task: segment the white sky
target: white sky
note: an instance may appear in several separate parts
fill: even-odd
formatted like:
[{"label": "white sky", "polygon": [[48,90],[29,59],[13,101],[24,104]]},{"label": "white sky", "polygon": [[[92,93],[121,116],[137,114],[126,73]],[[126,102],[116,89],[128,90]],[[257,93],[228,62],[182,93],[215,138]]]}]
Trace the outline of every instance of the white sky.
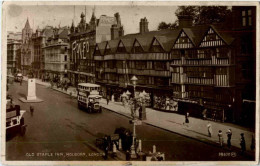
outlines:
[{"label": "white sky", "polygon": [[[6,18],[7,31],[21,32],[25,24],[27,17],[28,17],[30,25],[33,29],[34,33],[38,25],[41,29],[47,25],[56,26],[58,27],[59,23],[62,26],[71,26],[72,21],[74,14],[74,5],[75,5],[75,19],[74,23],[78,24],[80,20],[80,16],[81,12],[85,12],[85,5],[81,5],[77,4],[64,5],[58,4],[49,4],[52,2],[45,2],[45,5],[41,4],[39,5],[35,3],[32,5],[24,2],[20,2],[16,3],[12,2],[12,3],[5,6],[6,11],[5,20]],[[168,23],[172,23],[176,20],[175,13],[177,6],[171,6],[167,5],[163,6],[146,6],[133,4],[115,5],[105,5],[95,4],[95,14],[98,19],[102,15],[112,16],[118,11],[121,17],[121,22],[124,26],[125,34],[134,33],[139,32],[139,24],[140,18],[147,17],[149,24],[149,30],[156,30],[158,25],[162,21]],[[90,4],[86,4],[86,21],[89,22],[94,7],[94,3]]]}]

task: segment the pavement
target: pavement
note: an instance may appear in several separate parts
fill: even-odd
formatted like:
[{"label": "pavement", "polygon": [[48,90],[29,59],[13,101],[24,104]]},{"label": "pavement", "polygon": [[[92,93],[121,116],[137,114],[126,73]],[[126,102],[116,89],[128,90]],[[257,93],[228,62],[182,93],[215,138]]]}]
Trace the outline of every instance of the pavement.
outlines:
[{"label": "pavement", "polygon": [[[252,136],[254,133],[253,129],[246,128],[238,125],[227,123],[218,122],[205,120],[200,119],[191,117],[189,119],[189,124],[187,125],[182,123],[185,121],[185,117],[186,116],[171,112],[164,112],[152,109],[153,108],[146,108],[146,120],[142,120],[142,123],[148,124],[156,127],[188,137],[205,143],[214,145],[215,146],[219,146],[218,139],[219,141],[218,135],[218,131],[222,130],[224,141],[224,148],[228,148],[226,147],[227,137],[226,132],[230,129],[232,130],[231,149],[236,149],[240,148],[240,134],[244,133],[246,144],[246,154],[252,156],[256,153],[250,149],[252,138]],[[130,118],[132,118],[131,116],[130,107],[127,105],[123,106],[122,102],[115,102],[109,101],[108,106],[105,99],[102,99],[100,103],[102,107],[109,110]],[[54,86],[53,89],[72,96],[77,98],[77,92],[75,87],[69,87],[67,91],[59,89]],[[39,79],[36,79],[36,83],[44,86],[51,87],[49,82],[43,82]],[[208,131],[207,126],[209,122],[212,127],[212,137],[208,137]],[[24,77],[25,82],[29,78]]]}]

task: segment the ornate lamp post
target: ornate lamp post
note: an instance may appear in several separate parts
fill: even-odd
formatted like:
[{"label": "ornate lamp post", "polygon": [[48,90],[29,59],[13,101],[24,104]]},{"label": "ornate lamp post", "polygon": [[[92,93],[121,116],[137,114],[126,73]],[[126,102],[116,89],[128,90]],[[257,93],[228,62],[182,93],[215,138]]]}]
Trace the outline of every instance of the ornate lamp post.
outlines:
[{"label": "ornate lamp post", "polygon": [[133,111],[132,117],[133,119],[132,123],[133,121],[133,136],[131,148],[131,153],[130,151],[131,158],[136,158],[137,156],[136,157],[135,144],[135,140],[136,136],[135,127],[136,123],[135,125],[135,118],[136,100],[135,91],[136,83],[138,79],[137,80],[136,76],[134,76],[131,78],[132,84],[133,82],[134,92],[134,96],[132,112]]}]

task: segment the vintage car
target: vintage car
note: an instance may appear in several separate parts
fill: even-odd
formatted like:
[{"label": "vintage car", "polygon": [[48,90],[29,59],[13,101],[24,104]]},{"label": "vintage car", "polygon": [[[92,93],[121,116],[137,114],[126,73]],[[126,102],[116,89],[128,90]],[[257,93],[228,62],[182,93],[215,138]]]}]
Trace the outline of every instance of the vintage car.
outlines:
[{"label": "vintage car", "polygon": [[12,100],[8,99],[7,98],[6,111],[6,138],[7,140],[19,133],[22,137],[24,135],[26,130],[26,126],[24,123],[24,119],[23,114],[27,111],[23,110],[20,110],[20,107],[21,106],[12,104]]},{"label": "vintage car", "polygon": [[23,79],[23,75],[21,73],[17,73],[15,76],[15,81],[17,82],[21,82]]}]

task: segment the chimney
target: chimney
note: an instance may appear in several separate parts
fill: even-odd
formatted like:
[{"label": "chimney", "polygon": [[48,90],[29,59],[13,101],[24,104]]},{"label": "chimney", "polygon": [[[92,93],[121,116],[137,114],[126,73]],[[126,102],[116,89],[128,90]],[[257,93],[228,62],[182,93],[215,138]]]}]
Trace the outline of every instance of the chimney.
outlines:
[{"label": "chimney", "polygon": [[119,29],[116,24],[113,24],[111,28],[111,40],[115,39],[119,37]]},{"label": "chimney", "polygon": [[121,26],[119,32],[119,37],[124,36],[124,30],[123,26]]},{"label": "chimney", "polygon": [[145,17],[141,19],[140,22],[140,33],[142,34],[146,32],[149,32],[148,26],[148,22],[146,18],[147,17]]},{"label": "chimney", "polygon": [[185,28],[193,26],[192,25],[192,20],[193,22],[192,16],[188,15],[180,15],[178,16],[179,22],[179,28]]}]

